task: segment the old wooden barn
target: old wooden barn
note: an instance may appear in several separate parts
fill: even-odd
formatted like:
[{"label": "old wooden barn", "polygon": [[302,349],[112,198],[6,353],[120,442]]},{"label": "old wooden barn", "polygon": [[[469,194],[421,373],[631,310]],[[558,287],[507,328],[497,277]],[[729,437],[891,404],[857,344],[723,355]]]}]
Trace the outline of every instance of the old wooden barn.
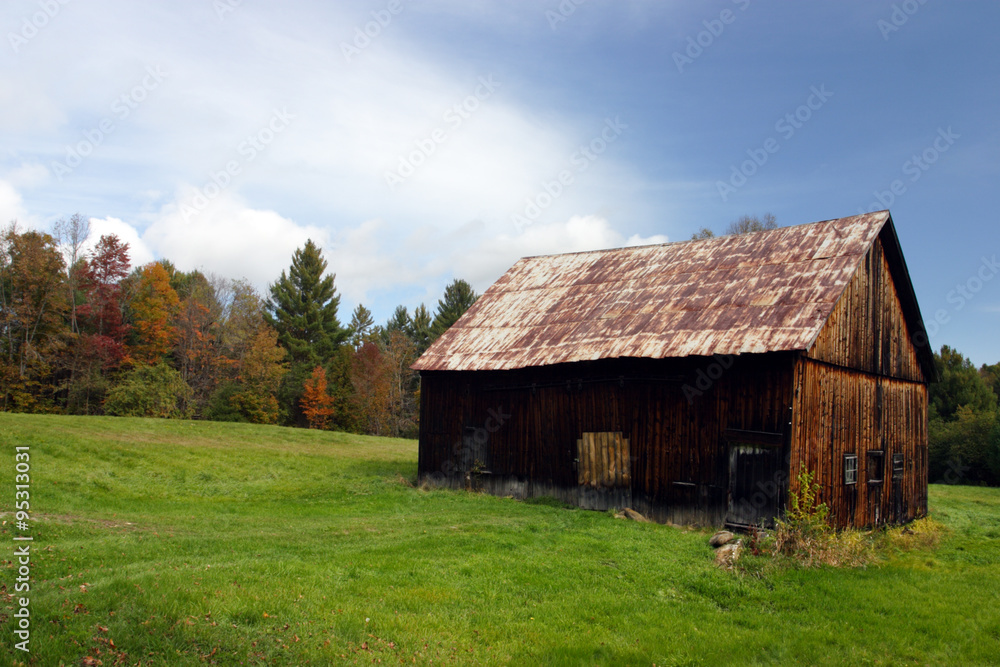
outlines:
[{"label": "old wooden barn", "polygon": [[889,211],[881,212],[744,235],[659,245],[526,258],[516,263],[414,365],[421,375],[419,473],[422,480],[518,497],[553,496],[586,508],[632,507],[659,521],[742,526],[770,523],[784,508],[789,490],[802,466],[814,473],[838,526],[867,526],[908,521],[927,512],[927,385],[936,372],[912,286]]}]

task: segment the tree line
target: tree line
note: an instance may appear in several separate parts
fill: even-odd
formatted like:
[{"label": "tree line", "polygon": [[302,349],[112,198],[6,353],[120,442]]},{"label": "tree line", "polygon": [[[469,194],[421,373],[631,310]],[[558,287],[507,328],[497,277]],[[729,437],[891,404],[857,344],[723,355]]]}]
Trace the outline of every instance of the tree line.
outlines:
[{"label": "tree line", "polygon": [[[416,436],[419,416],[419,377],[409,366],[478,299],[468,282],[456,279],[446,288],[434,314],[422,304],[412,312],[400,305],[384,325],[375,325],[370,309],[358,304],[346,325],[340,321],[340,297],[320,248],[310,240],[294,252],[290,265],[262,296],[249,282],[181,271],[166,259],[133,268],[127,244],[114,235],[102,236],[88,253],[89,222],[78,214],[56,223],[52,234],[18,228],[15,222],[0,231],[0,411],[191,418],[324,428],[386,436]],[[931,481],[1000,485],[1000,363],[976,367],[958,351],[944,345],[934,356],[941,380],[929,387],[929,460]],[[774,227],[772,215],[762,222],[749,218],[731,234]]]},{"label": "tree line", "polygon": [[929,386],[929,474],[931,482],[939,482],[1000,486],[1000,382],[1000,362],[991,365],[983,364],[978,370],[972,362],[958,351],[946,345],[934,355],[940,381]]},{"label": "tree line", "polygon": [[186,418],[304,426],[389,436],[415,436],[418,426],[419,379],[409,366],[476,301],[477,296],[467,281],[455,280],[446,288],[434,314],[423,304],[412,312],[400,305],[384,325],[375,325],[370,309],[358,304],[347,323],[340,322],[340,296],[321,250],[311,239],[293,254],[290,265],[262,296],[248,281],[180,271],[167,259],[132,267],[128,245],[112,234],[100,237],[89,251],[89,220],[76,214],[55,224],[51,233],[19,229],[15,222],[0,231],[0,411]]}]

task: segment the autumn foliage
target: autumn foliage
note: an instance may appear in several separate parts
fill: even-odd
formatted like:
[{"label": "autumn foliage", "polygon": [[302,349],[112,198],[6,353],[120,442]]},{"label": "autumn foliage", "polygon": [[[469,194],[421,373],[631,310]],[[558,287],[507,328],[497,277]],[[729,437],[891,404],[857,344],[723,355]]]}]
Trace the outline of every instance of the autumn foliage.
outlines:
[{"label": "autumn foliage", "polygon": [[319,429],[325,429],[330,418],[334,413],[332,397],[327,393],[327,380],[325,370],[320,366],[316,366],[308,379],[304,382],[302,395],[300,399],[301,408],[310,428]]},{"label": "autumn foliage", "polygon": [[320,246],[310,240],[293,254],[291,265],[268,289],[265,299],[251,283],[179,270],[167,258],[133,268],[128,244],[113,234],[90,239],[90,220],[80,214],[54,224],[55,235],[18,228],[15,222],[0,230],[0,411],[48,412],[194,418],[343,430],[388,436],[415,437],[418,425],[419,377],[410,368],[415,360],[477,297],[468,284],[457,280],[446,291],[434,314],[421,305],[411,313],[400,305],[384,325],[376,325],[371,312],[359,303],[346,327],[338,317],[340,298]]}]

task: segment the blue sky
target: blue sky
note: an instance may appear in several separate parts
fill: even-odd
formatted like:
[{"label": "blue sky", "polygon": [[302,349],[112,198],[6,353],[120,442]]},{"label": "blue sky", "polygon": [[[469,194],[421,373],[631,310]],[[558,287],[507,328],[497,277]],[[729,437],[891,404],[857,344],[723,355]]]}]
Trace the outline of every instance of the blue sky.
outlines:
[{"label": "blue sky", "polygon": [[934,344],[955,346],[979,364],[999,361],[1000,228],[990,198],[1000,178],[1000,50],[995,45],[1000,3],[980,1],[782,3],[745,0],[694,3],[579,0],[484,2],[449,0],[347,2],[232,0],[6,0],[0,12],[0,220],[42,228],[77,211],[91,217],[97,233],[117,233],[130,243],[136,263],[166,257],[180,267],[249,279],[263,289],[288,265],[292,251],[310,237],[322,244],[342,296],[342,320],[361,302],[383,321],[397,304],[433,306],[452,277],[468,278],[481,292],[520,256],[686,239],[703,225],[720,231],[739,214],[772,212],[786,226],[889,207]]}]

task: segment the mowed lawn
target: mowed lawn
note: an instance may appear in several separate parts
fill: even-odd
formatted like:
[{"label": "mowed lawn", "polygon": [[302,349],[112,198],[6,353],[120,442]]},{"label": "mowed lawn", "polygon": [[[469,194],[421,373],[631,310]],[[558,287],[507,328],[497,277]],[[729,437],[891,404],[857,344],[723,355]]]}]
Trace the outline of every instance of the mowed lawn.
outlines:
[{"label": "mowed lawn", "polygon": [[[415,489],[416,442],[281,428],[202,422],[0,414],[0,503],[4,569],[0,664],[79,665],[88,655],[106,665],[303,664],[646,664],[995,664],[1000,661],[1000,489],[933,486],[930,512],[948,528],[938,548],[887,553],[883,563],[863,569],[784,569],[758,577],[716,569],[707,540],[710,532],[617,520],[613,515],[461,492]],[[14,517],[14,445],[30,446],[33,551],[30,655],[13,649]]]}]

